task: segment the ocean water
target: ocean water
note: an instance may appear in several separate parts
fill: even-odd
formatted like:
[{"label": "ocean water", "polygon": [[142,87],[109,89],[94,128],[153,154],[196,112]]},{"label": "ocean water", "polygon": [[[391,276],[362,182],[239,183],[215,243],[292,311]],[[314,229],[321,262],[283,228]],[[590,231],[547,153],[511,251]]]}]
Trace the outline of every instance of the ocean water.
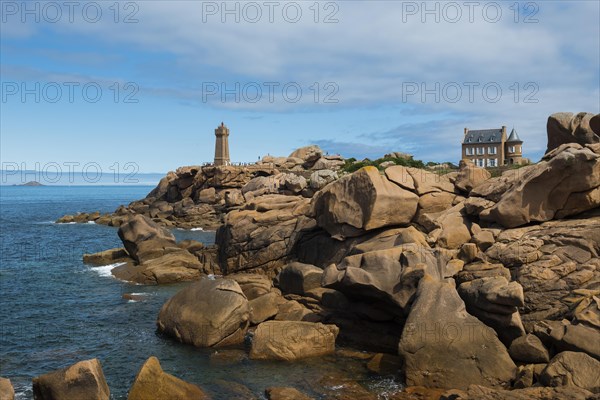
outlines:
[{"label": "ocean water", "polygon": [[[333,376],[342,381],[348,377],[380,394],[382,400],[400,387],[395,379],[370,376],[362,362],[334,356],[290,363],[251,361],[239,356],[240,351],[200,349],[178,343],[157,334],[155,320],[162,304],[185,285],[143,286],[119,281],[110,275],[110,267],[91,267],[82,263],[82,254],[121,246],[115,228],[92,224],[53,224],[54,220],[65,214],[94,211],[112,212],[120,205],[145,196],[153,188],[141,186],[69,186],[23,187],[1,186],[0,191],[0,375],[11,379],[19,399],[32,399],[31,378],[87,359],[98,358],[101,362],[113,399],[126,399],[128,390],[143,362],[150,356],[157,356],[164,370],[205,389],[214,399],[263,398],[265,388],[276,385],[296,387],[321,398],[317,382],[323,376]],[[195,239],[209,244],[214,242],[214,232],[176,230],[174,234],[179,239]],[[124,293],[144,294],[144,301],[129,301],[121,298]],[[230,353],[233,357],[217,357]]]}]

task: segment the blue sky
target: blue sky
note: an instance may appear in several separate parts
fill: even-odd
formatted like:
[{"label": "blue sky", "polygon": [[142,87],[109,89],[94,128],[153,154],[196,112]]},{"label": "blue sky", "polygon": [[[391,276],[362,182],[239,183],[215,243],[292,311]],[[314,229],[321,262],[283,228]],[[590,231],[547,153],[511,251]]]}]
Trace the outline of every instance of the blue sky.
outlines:
[{"label": "blue sky", "polygon": [[314,143],[331,153],[370,159],[391,151],[408,152],[425,161],[458,161],[463,128],[515,127],[524,142],[524,154],[537,162],[546,147],[545,123],[549,114],[560,111],[600,113],[600,3],[596,1],[479,2],[323,1],[272,2],[128,1],[67,2],[1,1],[0,69],[2,85],[0,155],[3,163],[19,164],[30,170],[51,163],[98,163],[103,169],[134,162],[141,172],[163,172],[213,159],[214,129],[222,120],[230,127],[231,161],[248,162],[266,154],[287,155],[295,148]]}]

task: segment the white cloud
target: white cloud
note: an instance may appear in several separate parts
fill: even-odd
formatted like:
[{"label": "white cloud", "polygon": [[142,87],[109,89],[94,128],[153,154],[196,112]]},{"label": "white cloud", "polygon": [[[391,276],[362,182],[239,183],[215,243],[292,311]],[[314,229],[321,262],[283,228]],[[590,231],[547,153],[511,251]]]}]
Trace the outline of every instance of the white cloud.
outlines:
[{"label": "white cloud", "polygon": [[[463,17],[459,23],[435,22],[429,13],[424,24],[420,15],[408,15],[403,22],[403,8],[412,4],[444,7],[447,2],[427,2],[354,1],[338,2],[337,24],[313,23],[312,2],[298,2],[304,12],[301,21],[294,24],[285,21],[280,11],[284,2],[275,13],[275,23],[269,23],[263,6],[263,17],[259,23],[233,22],[222,23],[219,15],[211,15],[203,22],[202,7],[212,3],[221,8],[222,2],[161,1],[138,1],[137,24],[114,23],[108,10],[105,18],[94,24],[79,20],[73,24],[3,24],[3,34],[8,30],[9,37],[32,36],[32,31],[45,29],[90,40],[90,52],[94,52],[94,43],[103,42],[102,53],[116,47],[120,53],[130,51],[133,58],[139,54],[169,56],[156,70],[140,59],[140,68],[147,68],[152,72],[140,75],[141,80],[152,73],[157,76],[150,82],[141,82],[142,90],[160,96],[172,97],[188,101],[201,97],[202,82],[219,81],[247,83],[275,81],[283,83],[297,81],[305,88],[314,82],[334,82],[339,86],[338,105],[311,104],[312,97],[305,95],[300,103],[275,102],[210,103],[213,107],[230,109],[287,112],[308,107],[319,110],[395,105],[415,111],[408,115],[399,113],[391,119],[388,129],[392,130],[404,123],[416,123],[427,116],[435,120],[448,114],[463,120],[436,128],[436,145],[421,150],[431,154],[435,147],[444,151],[442,144],[454,144],[464,125],[476,127],[515,125],[531,150],[537,154],[545,148],[545,120],[549,114],[559,111],[599,111],[600,24],[598,20],[600,3],[584,1],[558,2],[536,2],[538,23],[515,23],[511,2],[501,2],[503,17],[496,23],[487,22],[482,15],[483,2],[475,11],[473,24],[467,20],[467,9],[462,6]],[[402,89],[407,82],[424,83],[428,88],[453,82],[464,87],[464,82],[497,83],[504,91],[499,103],[490,103],[478,92],[472,103],[465,92],[458,102],[422,100],[418,94],[403,100]],[[525,103],[523,98],[528,92],[523,86],[531,81],[540,89],[535,95],[539,103]],[[520,97],[516,102],[512,99],[514,83],[518,84]],[[320,9],[321,20],[329,10]],[[526,13],[521,9],[520,22]]]}]

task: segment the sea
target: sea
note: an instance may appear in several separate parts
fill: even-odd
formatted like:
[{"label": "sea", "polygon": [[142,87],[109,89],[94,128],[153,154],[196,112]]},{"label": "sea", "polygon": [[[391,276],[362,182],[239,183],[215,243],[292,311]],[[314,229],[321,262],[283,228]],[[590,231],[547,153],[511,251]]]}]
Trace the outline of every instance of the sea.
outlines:
[{"label": "sea", "polygon": [[[55,220],[63,215],[94,211],[113,212],[118,206],[145,197],[153,186],[88,186],[0,186],[0,376],[10,379],[15,389],[17,399],[33,399],[32,378],[92,358],[100,360],[113,399],[125,399],[139,369],[148,357],[156,356],[166,372],[200,386],[214,399],[264,399],[265,388],[273,386],[292,386],[317,398],[327,398],[341,386],[337,384],[351,379],[379,395],[381,400],[402,389],[396,377],[383,377],[370,374],[362,361],[337,355],[293,362],[250,361],[245,355],[243,346],[237,349],[198,349],[159,335],[156,330],[156,320],[159,310],[166,300],[189,283],[155,286],[137,285],[115,279],[110,273],[111,265],[98,267],[82,263],[82,255],[122,246],[115,228],[91,223],[81,224],[55,224]],[[215,232],[173,229],[176,240],[194,239],[207,244],[214,244]],[[125,293],[138,294],[139,301],[123,299]]]}]

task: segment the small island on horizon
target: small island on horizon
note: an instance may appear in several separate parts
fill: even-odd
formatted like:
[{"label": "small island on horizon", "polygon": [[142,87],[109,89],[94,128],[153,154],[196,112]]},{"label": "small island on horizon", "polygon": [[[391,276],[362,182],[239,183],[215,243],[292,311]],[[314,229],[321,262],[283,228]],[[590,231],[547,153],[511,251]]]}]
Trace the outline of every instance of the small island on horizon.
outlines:
[{"label": "small island on horizon", "polygon": [[24,186],[33,187],[46,186],[36,181],[30,181],[24,184],[15,184],[12,186]]}]

